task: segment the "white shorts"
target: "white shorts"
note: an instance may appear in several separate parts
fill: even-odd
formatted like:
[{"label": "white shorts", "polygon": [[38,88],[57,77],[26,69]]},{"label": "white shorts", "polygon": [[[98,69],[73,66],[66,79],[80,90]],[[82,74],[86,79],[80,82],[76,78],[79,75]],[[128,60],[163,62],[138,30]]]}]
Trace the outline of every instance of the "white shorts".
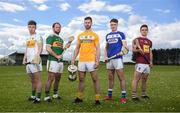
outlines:
[{"label": "white shorts", "polygon": [[30,74],[30,73],[34,73],[42,71],[42,64],[27,64],[26,67],[26,72]]},{"label": "white shorts", "polygon": [[47,70],[48,72],[59,73],[63,73],[63,69],[64,67],[63,62],[60,62],[47,60]]},{"label": "white shorts", "polygon": [[150,66],[147,64],[136,64],[135,66],[135,70],[140,73],[145,73],[149,74],[150,72]]},{"label": "white shorts", "polygon": [[93,67],[95,66],[95,62],[78,62],[78,71],[84,72],[88,71],[86,72],[91,72],[97,70]]},{"label": "white shorts", "polygon": [[124,65],[123,67],[123,60],[120,58],[116,59],[111,59],[108,63],[107,61],[106,68],[109,69],[123,69]]}]

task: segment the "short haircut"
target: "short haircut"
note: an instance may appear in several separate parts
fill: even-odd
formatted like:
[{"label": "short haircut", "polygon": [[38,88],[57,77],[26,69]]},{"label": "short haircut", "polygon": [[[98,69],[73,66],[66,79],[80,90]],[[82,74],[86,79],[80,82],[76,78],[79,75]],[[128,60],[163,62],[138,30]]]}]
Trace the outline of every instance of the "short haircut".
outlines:
[{"label": "short haircut", "polygon": [[144,27],[146,27],[148,30],[148,25],[144,24],[142,26],[141,24],[140,30]]},{"label": "short haircut", "polygon": [[118,20],[114,18],[110,20],[110,24],[112,22],[118,23]]},{"label": "short haircut", "polygon": [[54,22],[56,23],[53,23],[52,28],[54,28],[56,24],[60,25],[60,26],[62,25],[58,22]]},{"label": "short haircut", "polygon": [[30,20],[29,22],[28,20],[28,25],[35,25],[36,27],[36,22],[34,20]]},{"label": "short haircut", "polygon": [[92,23],[92,19],[89,15],[88,17],[85,17],[84,20],[91,20]]}]

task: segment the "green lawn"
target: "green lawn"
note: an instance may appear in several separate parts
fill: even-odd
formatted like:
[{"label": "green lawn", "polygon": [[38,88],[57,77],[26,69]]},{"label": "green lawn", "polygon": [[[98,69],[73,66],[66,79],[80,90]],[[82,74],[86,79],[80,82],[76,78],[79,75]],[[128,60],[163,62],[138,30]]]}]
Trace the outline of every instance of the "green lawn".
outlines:
[{"label": "green lawn", "polygon": [[[27,101],[27,97],[31,94],[31,86],[29,78],[26,74],[24,66],[0,66],[0,112],[10,111],[19,112],[17,111],[28,112],[32,111],[37,112],[73,112],[77,111],[82,112],[88,111],[93,112],[107,112],[114,111],[112,112],[126,111],[130,112],[134,111],[138,112],[139,111],[146,111],[144,112],[151,111],[180,111],[180,66],[154,66],[151,73],[150,78],[148,82],[148,88],[147,92],[151,98],[149,101],[142,101],[138,103],[132,102],[130,97],[131,87],[131,82],[133,75],[134,65],[125,65],[126,82],[127,86],[127,91],[128,103],[124,104],[119,103],[118,98],[119,100],[120,91],[119,84],[116,75],[116,80],[114,89],[113,94],[114,101],[110,102],[106,102],[102,101],[102,105],[98,106],[94,106],[94,91],[91,79],[89,75],[86,78],[85,101],[81,104],[75,105],[72,102],[75,97],[77,91],[77,87],[78,81],[72,82],[68,81],[67,76],[67,66],[65,66],[65,70],[62,78],[60,84],[59,90],[61,95],[63,99],[61,101],[55,100],[51,103],[47,103],[42,101],[40,104],[32,104],[31,102]],[[103,98],[107,93],[107,76],[104,63],[100,67],[98,72],[100,80],[101,88],[101,97]],[[43,84],[43,92],[42,97],[44,97],[44,88],[45,82],[47,78],[47,74],[44,66],[44,70],[42,74]]]}]

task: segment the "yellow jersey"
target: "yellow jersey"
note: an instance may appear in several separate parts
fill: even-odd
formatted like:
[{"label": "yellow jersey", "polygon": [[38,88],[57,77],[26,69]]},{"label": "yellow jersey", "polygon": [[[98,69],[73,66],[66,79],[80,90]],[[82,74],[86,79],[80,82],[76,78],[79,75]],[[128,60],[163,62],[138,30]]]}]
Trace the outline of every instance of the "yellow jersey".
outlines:
[{"label": "yellow jersey", "polygon": [[91,30],[87,30],[85,31],[80,34],[79,34],[78,38],[77,43],[80,44],[79,60],[81,62],[91,62],[95,61],[96,57],[96,46],[98,46],[99,42],[99,37],[96,33]]}]

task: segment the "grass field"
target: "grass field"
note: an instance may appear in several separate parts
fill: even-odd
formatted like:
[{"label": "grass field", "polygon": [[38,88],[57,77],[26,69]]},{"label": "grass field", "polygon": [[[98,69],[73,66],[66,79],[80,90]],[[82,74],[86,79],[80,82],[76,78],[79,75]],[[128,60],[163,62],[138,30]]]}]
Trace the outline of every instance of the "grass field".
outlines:
[{"label": "grass field", "polygon": [[[134,65],[125,65],[125,70],[126,78],[128,103],[124,104],[119,103],[118,98],[119,100],[120,91],[119,84],[116,76],[115,86],[114,88],[113,95],[114,101],[110,102],[106,102],[102,101],[102,105],[98,106],[94,106],[94,91],[92,82],[89,73],[86,79],[85,99],[82,104],[74,105],[72,102],[75,97],[77,91],[77,87],[78,81],[72,82],[68,81],[67,76],[67,65],[65,68],[64,74],[61,80],[59,90],[61,95],[63,99],[61,101],[55,100],[51,103],[47,103],[42,101],[40,104],[32,104],[31,102],[27,101],[27,97],[31,94],[31,85],[28,77],[25,72],[25,66],[0,66],[0,112],[10,111],[17,112],[19,111],[24,112],[31,112],[29,111],[38,112],[83,112],[87,111],[92,112],[113,112],[126,111],[130,112],[137,111],[135,112],[142,111],[146,112],[149,111],[155,112],[156,111],[170,111],[168,112],[175,111],[180,111],[180,66],[154,66],[148,82],[148,88],[147,93],[152,98],[148,101],[142,101],[138,103],[132,102],[130,97],[131,87],[131,82],[133,74],[134,69]],[[104,97],[107,93],[107,76],[104,64],[100,66],[98,73],[100,78],[101,90],[101,96]],[[43,90],[42,99],[44,96],[44,88],[45,82],[47,78],[47,74],[44,66],[44,70],[42,74],[43,84]],[[137,90],[140,92],[140,89]]]}]

